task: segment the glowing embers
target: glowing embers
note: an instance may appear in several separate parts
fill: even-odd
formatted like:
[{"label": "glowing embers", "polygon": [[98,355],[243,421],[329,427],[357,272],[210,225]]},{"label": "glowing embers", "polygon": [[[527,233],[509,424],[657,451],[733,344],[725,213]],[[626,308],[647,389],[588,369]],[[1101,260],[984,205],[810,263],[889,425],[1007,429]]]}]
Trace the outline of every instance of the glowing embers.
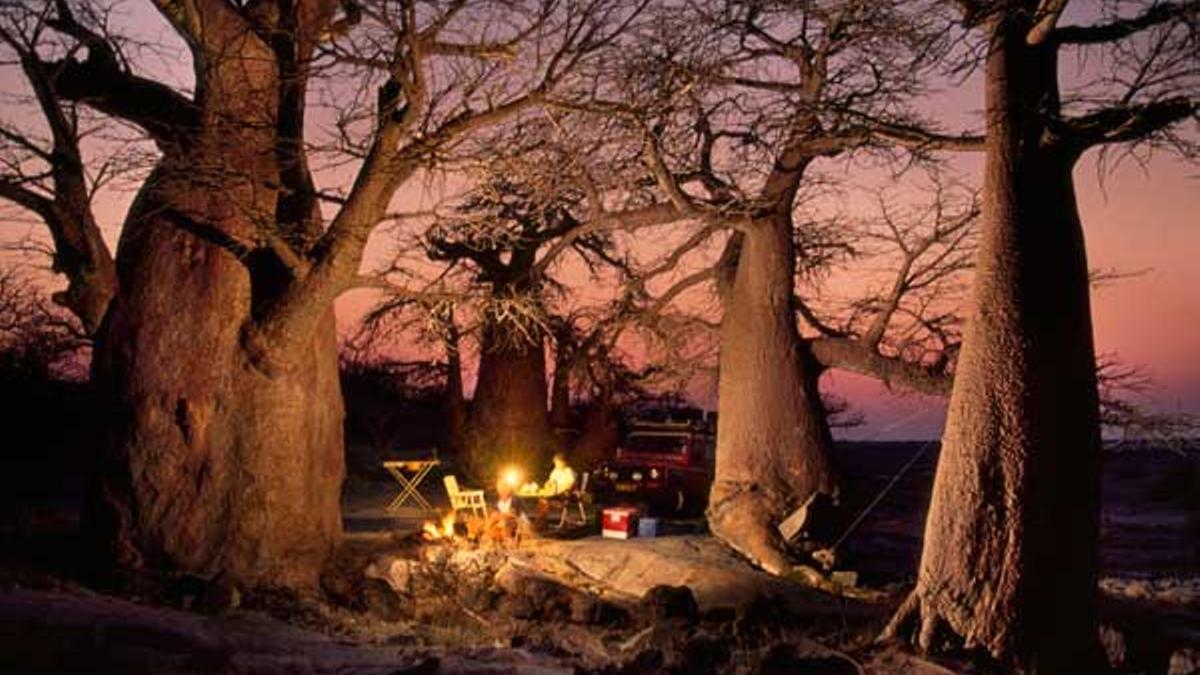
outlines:
[{"label": "glowing embers", "polygon": [[426,541],[444,540],[452,540],[456,538],[456,526],[457,520],[455,512],[451,510],[442,517],[439,522],[431,521],[426,521],[423,525],[423,536]]}]

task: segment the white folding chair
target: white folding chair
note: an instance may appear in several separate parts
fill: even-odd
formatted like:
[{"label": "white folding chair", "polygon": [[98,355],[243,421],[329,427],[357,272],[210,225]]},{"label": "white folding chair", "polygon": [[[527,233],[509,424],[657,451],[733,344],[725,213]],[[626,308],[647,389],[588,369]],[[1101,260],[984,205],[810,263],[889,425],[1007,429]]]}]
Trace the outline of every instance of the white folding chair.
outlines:
[{"label": "white folding chair", "polygon": [[444,476],[443,480],[450,502],[451,509],[456,513],[460,511],[468,511],[480,518],[487,518],[487,509],[483,489],[470,489],[464,490],[459,487],[456,476],[449,474]]}]

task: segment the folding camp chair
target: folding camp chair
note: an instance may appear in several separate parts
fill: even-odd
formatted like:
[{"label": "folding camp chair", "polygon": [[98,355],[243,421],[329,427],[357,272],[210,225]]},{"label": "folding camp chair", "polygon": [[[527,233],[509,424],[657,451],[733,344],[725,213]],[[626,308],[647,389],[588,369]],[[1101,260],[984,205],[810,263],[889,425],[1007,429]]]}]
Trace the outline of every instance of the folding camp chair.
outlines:
[{"label": "folding camp chair", "polygon": [[559,521],[556,527],[561,529],[566,524],[568,513],[572,506],[577,507],[580,518],[581,524],[586,524],[588,521],[588,517],[585,504],[588,498],[587,489],[589,473],[584,472],[578,485],[561,496],[563,503]]},{"label": "folding camp chair", "polygon": [[487,518],[487,509],[483,489],[470,489],[464,490],[459,487],[456,476],[449,474],[444,476],[443,480],[450,503],[451,509],[456,513],[461,510],[469,511],[474,515],[481,518]]}]

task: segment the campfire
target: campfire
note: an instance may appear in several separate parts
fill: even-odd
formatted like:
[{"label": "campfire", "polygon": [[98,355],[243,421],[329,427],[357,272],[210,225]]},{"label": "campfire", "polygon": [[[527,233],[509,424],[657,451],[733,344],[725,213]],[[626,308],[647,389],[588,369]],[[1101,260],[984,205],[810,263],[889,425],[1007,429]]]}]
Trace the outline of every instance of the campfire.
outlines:
[{"label": "campfire", "polygon": [[432,541],[449,539],[453,540],[456,536],[455,526],[456,526],[456,513],[452,510],[448,512],[439,521],[426,521],[423,525],[423,536],[426,541]]},{"label": "campfire", "polygon": [[[516,521],[507,521],[503,518],[482,518],[470,516],[460,520],[452,508],[438,519],[424,522],[421,533],[423,539],[428,542],[480,543],[483,539],[490,543],[510,543],[514,540],[519,540]],[[524,483],[524,474],[519,467],[509,466],[500,471],[496,483],[497,492],[510,495],[521,493],[529,494],[537,492],[538,487],[536,483]],[[508,514],[507,509],[498,502],[491,507],[496,510],[495,515]]]}]

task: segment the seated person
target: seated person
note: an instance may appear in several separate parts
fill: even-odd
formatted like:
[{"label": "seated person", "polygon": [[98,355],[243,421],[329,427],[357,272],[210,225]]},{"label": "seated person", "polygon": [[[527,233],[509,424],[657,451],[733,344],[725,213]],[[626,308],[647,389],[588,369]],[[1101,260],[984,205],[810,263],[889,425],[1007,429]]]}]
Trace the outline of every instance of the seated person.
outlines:
[{"label": "seated person", "polygon": [[562,453],[555,453],[552,458],[553,468],[547,480],[542,488],[541,495],[549,497],[562,495],[574,488],[577,478],[575,471],[567,463],[565,457]]},{"label": "seated person", "polygon": [[555,453],[553,457],[553,468],[547,480],[538,492],[539,498],[537,516],[539,525],[543,525],[547,515],[552,506],[557,506],[561,508],[562,500],[575,486],[577,479],[576,473],[567,463],[565,457],[562,453]]}]

